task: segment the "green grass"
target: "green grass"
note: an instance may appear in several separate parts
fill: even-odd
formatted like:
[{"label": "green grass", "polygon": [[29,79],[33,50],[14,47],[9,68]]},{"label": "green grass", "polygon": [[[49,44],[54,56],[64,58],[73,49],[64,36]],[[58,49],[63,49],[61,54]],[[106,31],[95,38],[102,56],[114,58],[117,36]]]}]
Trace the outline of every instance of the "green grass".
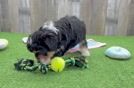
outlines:
[{"label": "green grass", "polygon": [[[134,37],[125,37],[97,36],[89,36],[87,37],[92,38],[102,42],[106,42],[108,46],[104,47],[90,50],[91,54],[91,55],[88,60],[89,62],[89,68],[87,69],[83,69],[72,67],[66,68],[63,72],[59,73],[52,72],[48,72],[48,74],[44,75],[37,71],[35,72],[27,72],[23,71],[19,72],[14,69],[13,63],[17,61],[15,60],[22,57],[27,58],[34,58],[33,54],[29,53],[24,45],[21,40],[23,36],[26,36],[23,34],[9,33],[4,33],[0,32],[0,38],[5,38],[9,40],[9,45],[7,49],[0,51],[0,88],[133,88],[134,86],[134,56],[133,58],[134,52]],[[126,48],[132,53],[132,57],[130,60],[122,61],[110,59],[104,56],[104,51],[109,47],[114,45],[118,45]]]}]

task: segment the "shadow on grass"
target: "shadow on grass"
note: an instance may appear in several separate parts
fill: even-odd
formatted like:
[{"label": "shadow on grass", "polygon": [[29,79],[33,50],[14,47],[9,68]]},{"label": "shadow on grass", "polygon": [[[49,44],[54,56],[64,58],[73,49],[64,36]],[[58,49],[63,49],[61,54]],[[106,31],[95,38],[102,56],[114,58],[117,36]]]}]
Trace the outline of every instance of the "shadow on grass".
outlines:
[{"label": "shadow on grass", "polygon": [[0,49],[0,53],[2,51],[5,51],[9,48],[7,47],[3,49]]}]

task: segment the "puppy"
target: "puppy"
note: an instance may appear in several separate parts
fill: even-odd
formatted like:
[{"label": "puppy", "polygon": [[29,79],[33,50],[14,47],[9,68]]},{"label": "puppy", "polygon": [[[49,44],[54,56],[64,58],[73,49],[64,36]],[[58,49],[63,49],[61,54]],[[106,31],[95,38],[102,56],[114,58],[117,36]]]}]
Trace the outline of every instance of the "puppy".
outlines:
[{"label": "puppy", "polygon": [[86,35],[86,28],[84,22],[78,19],[77,17],[73,16],[66,16],[58,20],[53,22],[54,21],[47,22],[41,27],[39,29],[29,36],[27,44],[27,47],[29,51],[34,53],[38,61],[47,64],[49,64],[52,58],[56,56],[63,56],[69,49],[74,47],[75,45],[80,44],[80,51],[83,56],[89,56],[89,52],[87,48]]}]

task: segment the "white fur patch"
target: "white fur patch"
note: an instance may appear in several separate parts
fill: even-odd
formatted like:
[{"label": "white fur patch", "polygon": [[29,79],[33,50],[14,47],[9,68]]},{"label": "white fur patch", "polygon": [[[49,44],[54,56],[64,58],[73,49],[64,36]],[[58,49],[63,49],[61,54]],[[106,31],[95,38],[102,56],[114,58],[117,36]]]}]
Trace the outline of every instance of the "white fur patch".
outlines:
[{"label": "white fur patch", "polygon": [[48,30],[50,30],[56,33],[57,34],[59,30],[55,27],[53,22],[51,21],[44,23],[43,28],[48,28]]},{"label": "white fur patch", "polygon": [[31,44],[30,45],[32,44],[32,39],[30,37],[27,42],[27,44]]}]

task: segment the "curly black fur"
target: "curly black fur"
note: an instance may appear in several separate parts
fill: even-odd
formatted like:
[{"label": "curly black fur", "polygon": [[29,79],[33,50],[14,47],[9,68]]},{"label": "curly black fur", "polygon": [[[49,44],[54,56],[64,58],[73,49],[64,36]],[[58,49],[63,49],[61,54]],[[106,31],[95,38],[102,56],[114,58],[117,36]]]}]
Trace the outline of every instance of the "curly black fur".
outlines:
[{"label": "curly black fur", "polygon": [[[73,16],[67,16],[60,19],[60,20],[52,22],[54,23],[54,27],[59,30],[55,32],[56,31],[50,30],[50,29],[46,27],[44,28],[43,26],[38,29],[40,30],[38,30],[31,35],[30,35],[27,43],[27,47],[29,51],[34,52],[35,52],[35,56],[38,56],[40,54],[47,55],[47,52],[54,51],[55,51],[54,57],[55,56],[63,56],[69,49],[73,47],[79,43],[83,41],[85,41],[85,42],[86,43],[85,36],[86,34],[86,30],[84,22],[78,19],[77,17]],[[85,46],[87,45],[85,44]]]}]

